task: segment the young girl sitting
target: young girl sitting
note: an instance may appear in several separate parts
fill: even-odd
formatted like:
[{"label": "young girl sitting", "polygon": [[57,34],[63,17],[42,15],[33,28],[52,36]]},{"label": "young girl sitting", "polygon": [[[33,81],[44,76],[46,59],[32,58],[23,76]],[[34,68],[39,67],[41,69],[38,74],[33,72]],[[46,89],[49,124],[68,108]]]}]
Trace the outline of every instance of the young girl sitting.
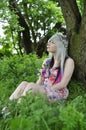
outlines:
[{"label": "young girl sitting", "polygon": [[49,101],[55,101],[65,99],[68,97],[69,92],[67,88],[67,86],[72,76],[74,69],[74,62],[72,58],[67,55],[67,48],[68,42],[66,38],[66,37],[61,34],[54,34],[48,41],[47,46],[47,50],[51,55],[51,57],[47,59],[43,62],[41,76],[40,74],[39,78],[36,83],[31,83],[24,81],[20,84],[12,94],[9,99],[11,100],[18,99],[21,97],[27,95],[25,94],[31,90],[35,94],[39,93],[41,94],[45,94],[48,98]]}]

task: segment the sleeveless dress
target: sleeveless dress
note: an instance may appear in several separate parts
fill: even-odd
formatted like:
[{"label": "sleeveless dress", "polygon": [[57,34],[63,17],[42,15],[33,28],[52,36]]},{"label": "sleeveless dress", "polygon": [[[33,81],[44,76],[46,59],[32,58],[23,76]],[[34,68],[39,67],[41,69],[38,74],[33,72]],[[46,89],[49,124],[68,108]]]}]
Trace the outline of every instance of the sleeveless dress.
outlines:
[{"label": "sleeveless dress", "polygon": [[[42,75],[41,73],[43,81],[43,86],[45,90],[47,96],[50,102],[51,100],[54,101],[59,100],[63,100],[67,98],[69,93],[68,89],[66,87],[56,90],[51,90],[51,86],[55,84],[59,84],[57,83],[61,82],[62,77],[61,70],[58,70],[61,68],[57,67],[59,68],[53,68],[47,69],[49,68],[43,68],[42,71]],[[59,75],[57,74],[59,73]],[[47,61],[46,62],[47,64]],[[48,62],[49,64],[49,61]],[[58,78],[57,76],[58,75]]]}]

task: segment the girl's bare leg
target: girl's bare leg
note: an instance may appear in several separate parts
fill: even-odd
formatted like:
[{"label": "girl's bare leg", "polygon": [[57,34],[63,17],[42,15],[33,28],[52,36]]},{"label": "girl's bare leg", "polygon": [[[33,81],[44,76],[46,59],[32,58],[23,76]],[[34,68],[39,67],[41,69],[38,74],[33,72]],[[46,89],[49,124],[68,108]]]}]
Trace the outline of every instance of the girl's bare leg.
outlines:
[{"label": "girl's bare leg", "polygon": [[22,96],[25,96],[28,91],[29,93],[29,89],[30,90],[33,92],[31,93],[38,94],[36,93],[45,94],[45,91],[43,87],[35,83],[29,83],[26,88],[25,88],[23,93]]},{"label": "girl's bare leg", "polygon": [[22,96],[26,96],[27,91],[28,92],[30,92],[30,89],[32,92],[32,90],[35,85],[35,83],[28,83],[25,88],[21,95],[21,96],[18,100],[18,103],[20,103],[22,98],[21,99]]},{"label": "girl's bare leg", "polygon": [[[28,83],[29,82],[24,81],[22,82],[21,83],[12,94],[9,98],[11,100],[17,99],[21,97],[23,92],[24,92],[24,90],[26,87]],[[6,113],[6,116],[8,113],[8,116],[10,112],[9,112],[7,107],[4,107],[2,110],[2,114],[5,113]]]},{"label": "girl's bare leg", "polygon": [[37,93],[44,94],[45,94],[45,91],[42,86],[37,85],[39,84],[33,83],[29,83],[25,81],[23,81],[16,89],[12,94],[9,99],[11,100],[18,99],[23,96],[25,96],[27,92],[30,92],[28,91],[32,89],[32,93],[37,94]]},{"label": "girl's bare leg", "polygon": [[9,99],[12,100],[17,99],[23,95],[21,94],[25,91],[24,90],[26,87],[28,83],[29,82],[24,81],[22,82],[21,83],[12,94]]},{"label": "girl's bare leg", "polygon": [[27,92],[31,91],[29,90],[33,91],[33,87],[34,88],[36,84],[34,83],[28,83],[22,94],[22,96],[25,96]]}]

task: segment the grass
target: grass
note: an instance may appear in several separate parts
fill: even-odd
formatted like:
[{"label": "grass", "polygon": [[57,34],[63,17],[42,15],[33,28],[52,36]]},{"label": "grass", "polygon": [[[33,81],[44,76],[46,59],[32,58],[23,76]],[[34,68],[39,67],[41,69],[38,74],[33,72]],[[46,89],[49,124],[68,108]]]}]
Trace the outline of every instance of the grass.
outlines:
[{"label": "grass", "polygon": [[68,87],[69,91],[69,96],[67,100],[63,102],[59,101],[53,103],[49,103],[47,99],[42,97],[40,96],[42,95],[34,95],[31,93],[27,94],[26,96],[22,98],[21,102],[19,104],[16,100],[14,101],[9,101],[9,97],[10,95],[15,89],[21,81],[25,80],[29,82],[30,81],[31,81],[35,82],[37,78],[36,74],[38,73],[37,69],[39,68],[40,70],[42,62],[44,58],[39,60],[38,56],[33,55],[29,55],[29,56],[20,57],[16,56],[11,57],[10,56],[9,61],[7,57],[0,61],[0,76],[1,74],[0,81],[0,88],[1,86],[0,95],[0,109],[1,111],[4,106],[7,106],[9,111],[12,113],[8,116],[1,119],[0,120],[0,130],[85,130],[86,128],[86,96],[85,92],[86,92],[84,85],[80,82],[73,79],[71,81]]}]

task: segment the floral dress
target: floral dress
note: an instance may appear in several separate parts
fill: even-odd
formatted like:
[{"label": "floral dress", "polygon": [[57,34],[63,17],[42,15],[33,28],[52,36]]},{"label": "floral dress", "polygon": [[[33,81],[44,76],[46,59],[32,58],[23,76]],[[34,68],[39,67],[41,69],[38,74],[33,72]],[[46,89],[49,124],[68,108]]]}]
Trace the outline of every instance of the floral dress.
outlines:
[{"label": "floral dress", "polygon": [[[43,67],[42,72],[43,86],[44,87],[47,97],[48,95],[49,100],[55,100],[53,101],[58,100],[62,100],[67,98],[68,96],[69,91],[68,90],[65,86],[65,88],[63,88],[56,90],[51,90],[51,86],[60,82],[61,82],[62,77],[61,70],[58,70],[61,68],[57,67],[59,68],[49,68],[51,69],[46,68],[48,69],[44,68]],[[57,74],[59,73],[59,75]],[[58,78],[57,76],[58,75]]]}]

